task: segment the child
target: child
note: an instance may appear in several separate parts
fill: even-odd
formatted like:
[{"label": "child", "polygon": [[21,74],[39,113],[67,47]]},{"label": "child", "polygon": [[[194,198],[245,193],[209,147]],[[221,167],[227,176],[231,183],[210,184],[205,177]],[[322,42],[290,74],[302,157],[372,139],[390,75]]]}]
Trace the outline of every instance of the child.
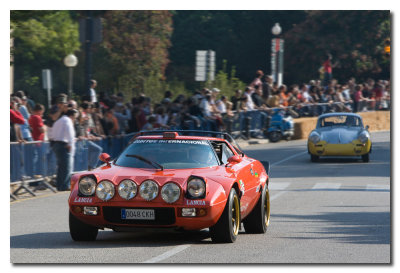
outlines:
[{"label": "child", "polygon": [[42,116],[44,112],[44,106],[41,104],[36,104],[34,108],[33,107],[33,112],[29,119],[29,124],[32,129],[32,137],[34,141],[42,141],[44,140],[45,126],[42,119]]}]

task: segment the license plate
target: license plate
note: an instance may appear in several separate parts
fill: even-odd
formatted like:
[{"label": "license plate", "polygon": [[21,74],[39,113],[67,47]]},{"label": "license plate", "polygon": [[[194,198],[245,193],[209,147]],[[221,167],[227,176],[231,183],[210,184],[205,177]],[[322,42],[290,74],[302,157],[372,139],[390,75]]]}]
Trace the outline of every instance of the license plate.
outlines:
[{"label": "license plate", "polygon": [[147,220],[155,220],[155,211],[150,209],[121,209],[121,219],[128,219]]}]

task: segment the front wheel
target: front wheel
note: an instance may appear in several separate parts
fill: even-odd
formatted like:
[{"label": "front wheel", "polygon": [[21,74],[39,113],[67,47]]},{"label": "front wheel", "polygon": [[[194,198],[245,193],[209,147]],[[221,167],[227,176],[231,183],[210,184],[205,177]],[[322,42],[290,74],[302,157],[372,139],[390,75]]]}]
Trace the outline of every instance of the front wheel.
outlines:
[{"label": "front wheel", "polygon": [[88,225],[82,222],[69,212],[69,222],[70,234],[73,240],[76,241],[95,241],[98,233],[98,228]]},{"label": "front wheel", "polygon": [[282,133],[278,131],[273,131],[269,133],[269,140],[272,142],[276,142],[280,141],[282,137]]},{"label": "front wheel", "polygon": [[236,190],[232,188],[229,195],[225,208],[221,216],[218,221],[214,226],[210,227],[210,232],[211,238],[213,242],[224,243],[233,243],[236,239],[239,232],[240,224],[240,208],[239,199]]},{"label": "front wheel", "polygon": [[362,161],[365,162],[369,162],[370,158],[369,153],[366,154],[361,156],[362,157]]},{"label": "front wheel", "polygon": [[252,212],[244,219],[243,223],[246,233],[265,233],[268,228],[270,220],[270,201],[269,190],[266,184],[258,201]]},{"label": "front wheel", "polygon": [[313,155],[311,153],[310,158],[311,162],[318,162],[319,158],[319,156]]}]

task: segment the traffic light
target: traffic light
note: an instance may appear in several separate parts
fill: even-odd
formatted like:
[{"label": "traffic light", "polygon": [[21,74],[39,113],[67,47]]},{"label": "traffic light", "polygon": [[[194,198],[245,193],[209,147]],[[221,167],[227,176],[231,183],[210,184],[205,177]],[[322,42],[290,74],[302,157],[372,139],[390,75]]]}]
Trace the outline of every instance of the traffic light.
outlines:
[{"label": "traffic light", "polygon": [[390,57],[390,40],[389,38],[385,40],[384,43],[384,53],[386,57]]}]

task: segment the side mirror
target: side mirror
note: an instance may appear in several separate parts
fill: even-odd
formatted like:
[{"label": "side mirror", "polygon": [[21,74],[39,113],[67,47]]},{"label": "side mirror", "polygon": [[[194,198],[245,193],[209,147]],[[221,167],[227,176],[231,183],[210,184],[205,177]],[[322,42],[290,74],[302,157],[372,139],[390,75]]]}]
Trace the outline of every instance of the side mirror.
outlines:
[{"label": "side mirror", "polygon": [[370,126],[369,128],[369,125],[366,125],[365,128],[367,130],[369,130]]},{"label": "side mirror", "polygon": [[111,159],[110,155],[106,153],[102,153],[101,155],[100,153],[99,160],[108,164],[108,165],[111,163],[108,163],[112,160]]},{"label": "side mirror", "polygon": [[228,163],[235,164],[233,163],[238,163],[242,161],[242,157],[241,157],[237,155],[233,155],[235,156],[230,156],[232,157],[228,158]]}]

